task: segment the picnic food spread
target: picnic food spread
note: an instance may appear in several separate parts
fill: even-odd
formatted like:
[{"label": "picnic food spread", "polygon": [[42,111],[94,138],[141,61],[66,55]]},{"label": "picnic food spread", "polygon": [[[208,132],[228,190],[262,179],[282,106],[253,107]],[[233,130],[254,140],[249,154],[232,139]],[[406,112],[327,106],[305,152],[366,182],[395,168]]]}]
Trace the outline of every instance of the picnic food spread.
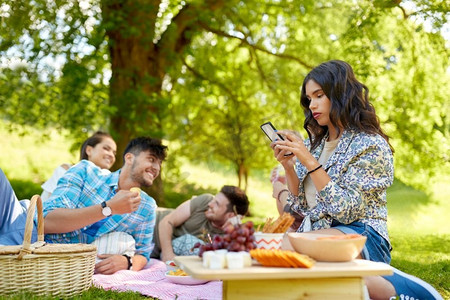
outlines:
[{"label": "picnic food spread", "polygon": [[[282,236],[285,232],[294,222],[294,218],[288,213],[284,213],[274,221],[272,218],[268,218],[263,228],[261,235],[277,235],[277,247],[263,247],[255,244],[255,230],[251,221],[242,224],[230,225],[226,227],[224,236],[216,235],[208,243],[201,245],[199,243],[194,247],[200,247],[199,256],[202,257],[202,264],[204,268],[213,269],[238,269],[251,267],[252,263],[251,258],[253,258],[264,266],[271,267],[308,268],[313,266],[315,261],[308,256],[291,251],[281,250],[277,250],[281,244]],[[267,242],[269,243],[274,238],[270,238]],[[257,245],[259,249],[255,249]]]},{"label": "picnic food spread", "polygon": [[240,269],[245,267],[249,267],[252,265],[250,253],[245,251],[235,252],[229,252],[225,249],[220,249],[222,250],[209,251],[203,252],[203,267],[213,269],[222,269],[226,268],[231,269]]},{"label": "picnic food spread", "polygon": [[[265,233],[285,233],[293,223],[294,223],[295,219],[290,213],[284,212],[284,213],[273,222],[272,223],[273,218],[267,218],[266,222],[263,227],[262,232]],[[259,227],[258,230],[256,231],[259,231]]]},{"label": "picnic food spread", "polygon": [[[304,233],[297,237],[298,233],[285,233],[295,220],[289,213],[284,213],[273,222],[273,218],[268,218],[261,231],[255,231],[252,222],[236,225],[230,225],[226,227],[223,235],[214,235],[206,244],[194,246],[199,248],[200,261],[187,260],[187,257],[174,258],[178,262],[185,266],[187,271],[198,280],[232,280],[234,284],[239,282],[238,278],[250,279],[256,276],[263,279],[272,278],[279,280],[283,278],[295,278],[299,276],[303,278],[315,277],[318,273],[322,274],[324,266],[322,261],[336,261],[334,260],[324,260],[320,256],[316,260],[312,253],[301,251],[294,245],[295,251],[283,249],[282,245],[288,237],[290,242],[300,243],[300,238],[334,245],[344,243],[351,244],[366,237],[350,234],[336,237],[322,234]],[[174,279],[167,272],[166,276],[169,280],[178,284],[189,284],[185,281],[181,282],[181,276]],[[342,248],[338,251],[332,247],[325,247],[332,252],[349,252],[347,248]],[[345,258],[339,261],[350,261],[357,257],[352,255],[349,259]],[[241,289],[240,284],[236,290],[230,285],[229,290],[235,292]],[[356,254],[361,251],[358,247]],[[192,262],[190,266],[185,265]],[[257,276],[262,273],[261,277]],[[198,282],[194,284],[202,284]]]},{"label": "picnic food spread", "polygon": [[343,240],[348,239],[361,238],[361,235],[359,234],[346,234],[344,235],[340,235],[328,236],[318,237],[315,239],[320,240]]},{"label": "picnic food spread", "polygon": [[140,193],[141,191],[142,190],[138,187],[134,187],[130,188],[131,193],[132,192],[136,192]]},{"label": "picnic food spread", "polygon": [[182,269],[178,269],[176,270],[168,271],[167,274],[173,276],[188,276],[188,274],[184,271]]},{"label": "picnic food spread", "polygon": [[204,252],[207,251],[223,249],[234,252],[245,251],[249,251],[255,248],[254,239],[254,229],[253,222],[249,221],[243,224],[230,225],[225,228],[225,232],[224,236],[216,234],[208,243],[204,244],[196,243],[193,248],[199,248],[199,256],[202,257]]},{"label": "picnic food spread", "polygon": [[264,266],[269,267],[282,267],[305,268],[311,268],[316,262],[308,256],[300,254],[296,252],[284,250],[276,250],[258,249],[254,249],[250,251],[250,255],[254,258],[260,263]]}]

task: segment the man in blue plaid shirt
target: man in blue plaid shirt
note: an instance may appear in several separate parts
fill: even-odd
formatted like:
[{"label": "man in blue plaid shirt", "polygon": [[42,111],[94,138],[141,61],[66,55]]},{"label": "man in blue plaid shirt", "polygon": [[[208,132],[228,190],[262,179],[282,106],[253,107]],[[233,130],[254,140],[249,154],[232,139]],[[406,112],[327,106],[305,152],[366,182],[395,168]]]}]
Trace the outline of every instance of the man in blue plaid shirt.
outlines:
[{"label": "man in blue plaid shirt", "polygon": [[106,173],[89,161],[83,160],[68,170],[63,177],[59,180],[58,185],[49,200],[44,203],[45,230],[47,242],[62,243],[89,243],[106,234],[113,232],[125,232],[134,238],[136,245],[136,254],[131,258],[124,255],[103,255],[104,260],[96,264],[95,269],[97,273],[111,274],[124,269],[141,270],[147,263],[153,248],[152,238],[155,221],[156,201],[144,192],[130,191],[133,187],[149,187],[160,173],[161,163],[165,159],[167,147],[161,144],[160,140],[143,137],[132,140],[124,150],[124,166],[119,170],[112,173]]}]

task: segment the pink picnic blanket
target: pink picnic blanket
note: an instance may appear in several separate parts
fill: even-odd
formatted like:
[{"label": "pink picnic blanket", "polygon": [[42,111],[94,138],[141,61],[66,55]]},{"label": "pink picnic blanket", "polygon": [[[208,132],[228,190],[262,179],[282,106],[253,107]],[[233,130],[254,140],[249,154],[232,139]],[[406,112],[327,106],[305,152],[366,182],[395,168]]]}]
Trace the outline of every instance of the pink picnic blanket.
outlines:
[{"label": "pink picnic blanket", "polygon": [[95,274],[93,277],[93,282],[95,286],[108,290],[125,291],[133,291],[138,292],[144,295],[164,300],[180,299],[222,299],[222,281],[211,281],[204,284],[196,285],[182,285],[171,283],[165,278],[166,266],[164,262],[155,259],[151,259],[150,263],[142,270],[138,272],[125,270],[119,271],[112,275],[107,275]]}]

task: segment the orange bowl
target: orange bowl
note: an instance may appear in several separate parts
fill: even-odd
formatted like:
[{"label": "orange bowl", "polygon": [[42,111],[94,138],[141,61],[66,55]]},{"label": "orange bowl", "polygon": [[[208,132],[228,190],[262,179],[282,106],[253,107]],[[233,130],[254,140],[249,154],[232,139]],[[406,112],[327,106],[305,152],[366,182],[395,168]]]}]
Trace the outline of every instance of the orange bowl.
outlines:
[{"label": "orange bowl", "polygon": [[311,233],[288,233],[288,237],[291,244],[295,251],[302,254],[306,254],[317,261],[330,262],[342,262],[354,260],[362,250],[365,244],[367,237],[360,235],[349,235],[344,238],[340,236],[335,236]]}]

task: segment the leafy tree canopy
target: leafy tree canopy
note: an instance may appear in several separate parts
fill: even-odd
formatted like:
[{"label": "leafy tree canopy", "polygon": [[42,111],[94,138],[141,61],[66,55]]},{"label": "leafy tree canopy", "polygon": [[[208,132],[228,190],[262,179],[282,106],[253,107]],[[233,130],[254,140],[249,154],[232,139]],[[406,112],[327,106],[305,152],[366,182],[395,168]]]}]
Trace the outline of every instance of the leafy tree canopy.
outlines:
[{"label": "leafy tree canopy", "polygon": [[70,129],[80,141],[99,127],[111,131],[117,141],[119,154],[131,137],[144,134],[179,141],[177,154],[201,161],[213,159],[234,165],[242,187],[251,169],[269,167],[275,163],[265,138],[258,126],[269,119],[279,128],[291,128],[302,133],[303,114],[299,105],[299,87],[304,77],[313,66],[330,59],[344,59],[353,66],[359,78],[369,86],[371,97],[383,125],[396,149],[396,176],[411,183],[426,185],[424,178],[448,167],[450,159],[449,82],[448,44],[440,33],[449,16],[449,4],[445,1],[381,1],[247,0],[166,1],[147,0],[23,1],[19,0],[0,4],[0,92],[1,116],[18,124],[29,124],[41,128],[56,127]]}]

